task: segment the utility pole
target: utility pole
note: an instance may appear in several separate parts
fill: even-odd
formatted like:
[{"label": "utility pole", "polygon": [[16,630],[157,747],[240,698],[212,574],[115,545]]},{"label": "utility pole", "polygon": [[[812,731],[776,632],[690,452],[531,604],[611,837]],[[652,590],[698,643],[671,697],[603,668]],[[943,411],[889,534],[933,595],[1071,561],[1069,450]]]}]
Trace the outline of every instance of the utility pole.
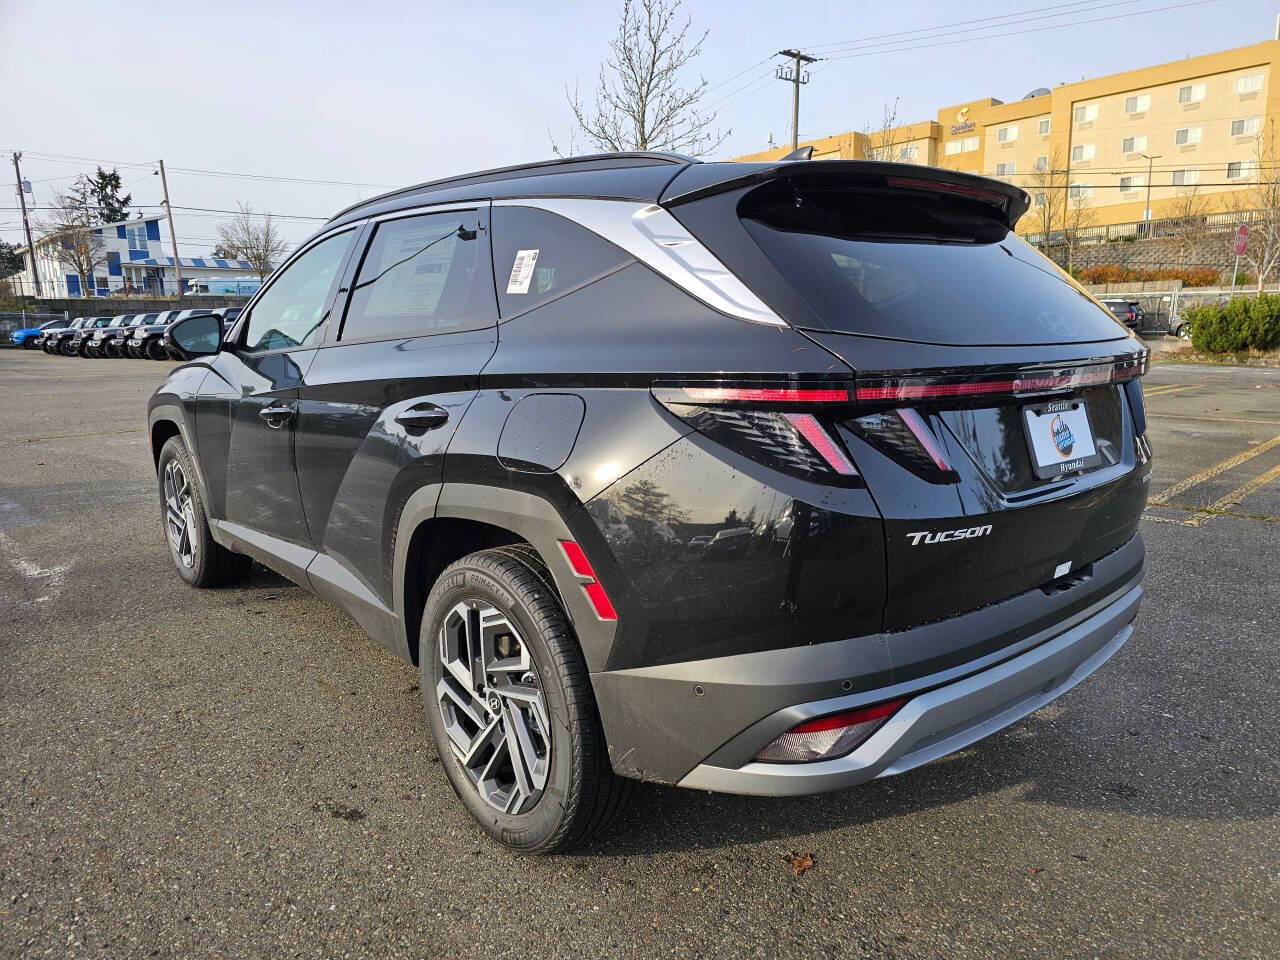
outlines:
[{"label": "utility pole", "polygon": [[1152,219],[1152,212],[1150,202],[1152,183],[1152,172],[1154,159],[1161,158],[1162,155],[1150,155],[1142,154],[1141,156],[1149,160],[1146,190],[1146,198],[1144,212],[1144,220],[1147,224],[1147,238],[1151,239],[1151,231],[1150,222]]},{"label": "utility pole", "polygon": [[12,156],[15,170],[16,182],[21,209],[28,254],[30,259],[35,292],[37,297],[42,297],[36,254],[33,244],[26,205],[23,184],[19,164],[22,153],[15,151]]},{"label": "utility pole", "polygon": [[168,219],[176,278],[178,297],[182,298],[183,290],[179,253],[176,240],[176,235],[169,198],[163,160],[159,160],[159,173],[162,183],[163,199]]},{"label": "utility pole", "polygon": [[802,71],[802,64],[814,63],[818,58],[806,55],[795,49],[783,49],[778,54],[794,60],[794,67],[786,67],[780,66],[776,68],[775,78],[793,82],[792,151],[798,150],[798,128],[800,85],[808,82],[809,76],[807,72]]}]

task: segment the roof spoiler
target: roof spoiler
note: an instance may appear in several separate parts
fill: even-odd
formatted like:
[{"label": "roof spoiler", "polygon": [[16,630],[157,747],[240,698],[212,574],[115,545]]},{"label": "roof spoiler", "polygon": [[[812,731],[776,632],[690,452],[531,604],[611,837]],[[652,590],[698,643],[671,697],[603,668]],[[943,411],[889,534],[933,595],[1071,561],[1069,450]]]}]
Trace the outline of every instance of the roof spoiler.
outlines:
[{"label": "roof spoiler", "polygon": [[795,179],[834,175],[847,176],[851,183],[859,182],[871,187],[961,196],[990,205],[999,220],[1011,229],[1030,206],[1030,196],[1022,189],[999,180],[922,165],[872,161],[811,160],[798,165],[790,156],[779,161],[768,163],[707,163],[690,165],[674,178],[660,200],[661,205],[669,207],[779,179]]}]

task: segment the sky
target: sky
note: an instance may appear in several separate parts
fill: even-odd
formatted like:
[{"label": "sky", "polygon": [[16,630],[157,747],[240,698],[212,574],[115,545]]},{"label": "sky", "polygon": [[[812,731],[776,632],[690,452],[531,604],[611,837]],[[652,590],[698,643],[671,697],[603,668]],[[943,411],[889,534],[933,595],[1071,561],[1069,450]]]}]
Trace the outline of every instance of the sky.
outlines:
[{"label": "sky", "polygon": [[[204,256],[217,240],[216,227],[239,202],[273,212],[286,240],[296,245],[342,207],[397,186],[552,156],[552,143],[567,144],[572,126],[565,88],[590,92],[616,26],[622,0],[589,3],[355,2],[84,0],[0,0],[0,184],[0,239],[22,240],[10,152],[18,150],[37,206],[98,164],[119,169],[126,187],[149,216],[160,212],[161,187],[154,161],[164,159],[182,256]],[[790,140],[791,85],[773,78],[777,50],[792,46],[821,55],[801,92],[801,139],[877,126],[885,103],[896,101],[899,122],[934,119],[939,106],[990,96],[1009,102],[1032,90],[1271,39],[1279,7],[1254,0],[993,0],[983,4],[912,0],[888,3],[685,0],[692,35],[708,31],[701,54],[687,69],[686,82],[708,81],[705,99],[726,139],[708,159],[726,159]]]}]

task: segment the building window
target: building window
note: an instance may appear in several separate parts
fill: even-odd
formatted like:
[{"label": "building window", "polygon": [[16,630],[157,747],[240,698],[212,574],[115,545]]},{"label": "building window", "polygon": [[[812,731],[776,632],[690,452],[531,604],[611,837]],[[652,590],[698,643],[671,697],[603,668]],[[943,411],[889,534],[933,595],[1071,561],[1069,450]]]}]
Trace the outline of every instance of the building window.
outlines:
[{"label": "building window", "polygon": [[1261,90],[1263,86],[1263,73],[1255,73],[1247,75],[1237,76],[1234,83],[1234,92],[1237,94],[1242,94],[1254,92]]},{"label": "building window", "polygon": [[979,147],[979,137],[974,136],[961,139],[948,141],[945,146],[945,155],[951,155],[976,151]]},{"label": "building window", "polygon": [[1147,147],[1147,139],[1146,135],[1137,135],[1128,137],[1122,139],[1122,153],[1129,154],[1144,151]]},{"label": "building window", "polygon": [[1252,176],[1257,166],[1255,161],[1239,161],[1227,163],[1226,176],[1229,180],[1246,178]]},{"label": "building window", "polygon": [[1018,125],[1009,125],[997,129],[997,142],[1003,143],[1017,141],[1019,130]]},{"label": "building window", "polygon": [[1172,171],[1172,186],[1189,186],[1198,183],[1198,170],[1192,169],[1184,169]]},{"label": "building window", "polygon": [[1098,115],[1098,104],[1088,104],[1074,107],[1073,118],[1076,123],[1082,123],[1091,122],[1097,119]]},{"label": "building window", "polygon": [[1137,175],[1128,175],[1120,178],[1119,193],[1126,193],[1131,192],[1137,188],[1143,186],[1145,182],[1145,178]]},{"label": "building window", "polygon": [[1040,192],[1036,192],[1033,197],[1034,205],[1039,208],[1043,208],[1046,204],[1046,193],[1042,191]]},{"label": "building window", "polygon": [[1080,144],[1072,147],[1071,158],[1073,162],[1091,161],[1095,158],[1096,148],[1094,144]]},{"label": "building window", "polygon": [[1043,172],[1048,170],[1048,155],[1037,156],[1035,163],[1035,170],[1039,172]]},{"label": "building window", "polygon": [[1179,88],[1178,95],[1178,102],[1183,104],[1201,101],[1205,99],[1206,93],[1206,84],[1202,82],[1183,86]]},{"label": "building window", "polygon": [[1201,142],[1202,127],[1196,127],[1194,128],[1182,128],[1175,131],[1175,145],[1181,146],[1197,144]]},{"label": "building window", "polygon": [[1016,172],[1016,162],[1011,161],[1009,162],[1003,162],[995,164],[995,176],[1000,177],[1010,176]]},{"label": "building window", "polygon": [[908,145],[900,148],[898,152],[898,158],[900,162],[909,162],[913,163],[917,161],[919,148],[918,145]]},{"label": "building window", "polygon": [[1083,200],[1088,198],[1091,194],[1091,184],[1085,183],[1074,183],[1069,185],[1068,194],[1070,200]]},{"label": "building window", "polygon": [[1125,112],[1130,114],[1134,113],[1147,111],[1150,107],[1151,97],[1147,94],[1128,96],[1125,102]]},{"label": "building window", "polygon": [[1038,127],[1038,133],[1041,135],[1047,135],[1050,133],[1051,123],[1051,118],[1043,118],[1039,120]]},{"label": "building window", "polygon": [[1260,130],[1260,117],[1248,117],[1250,118],[1237,119],[1232,121],[1230,131],[1232,137],[1237,136],[1256,135]]},{"label": "building window", "polygon": [[145,225],[127,226],[126,231],[129,250],[147,252],[148,250],[148,244]]}]

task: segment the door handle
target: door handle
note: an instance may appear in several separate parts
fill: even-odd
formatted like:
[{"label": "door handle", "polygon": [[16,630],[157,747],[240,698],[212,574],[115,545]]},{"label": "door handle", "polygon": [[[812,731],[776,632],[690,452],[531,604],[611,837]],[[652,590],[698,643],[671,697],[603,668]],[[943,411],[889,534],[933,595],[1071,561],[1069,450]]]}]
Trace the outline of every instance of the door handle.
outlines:
[{"label": "door handle", "polygon": [[294,407],[289,404],[281,404],[262,408],[259,412],[259,416],[267,422],[270,427],[277,428],[283,425],[294,414]]},{"label": "door handle", "polygon": [[405,410],[394,418],[396,422],[409,429],[428,430],[437,428],[443,425],[448,419],[448,411],[441,407],[430,403],[423,403]]}]

